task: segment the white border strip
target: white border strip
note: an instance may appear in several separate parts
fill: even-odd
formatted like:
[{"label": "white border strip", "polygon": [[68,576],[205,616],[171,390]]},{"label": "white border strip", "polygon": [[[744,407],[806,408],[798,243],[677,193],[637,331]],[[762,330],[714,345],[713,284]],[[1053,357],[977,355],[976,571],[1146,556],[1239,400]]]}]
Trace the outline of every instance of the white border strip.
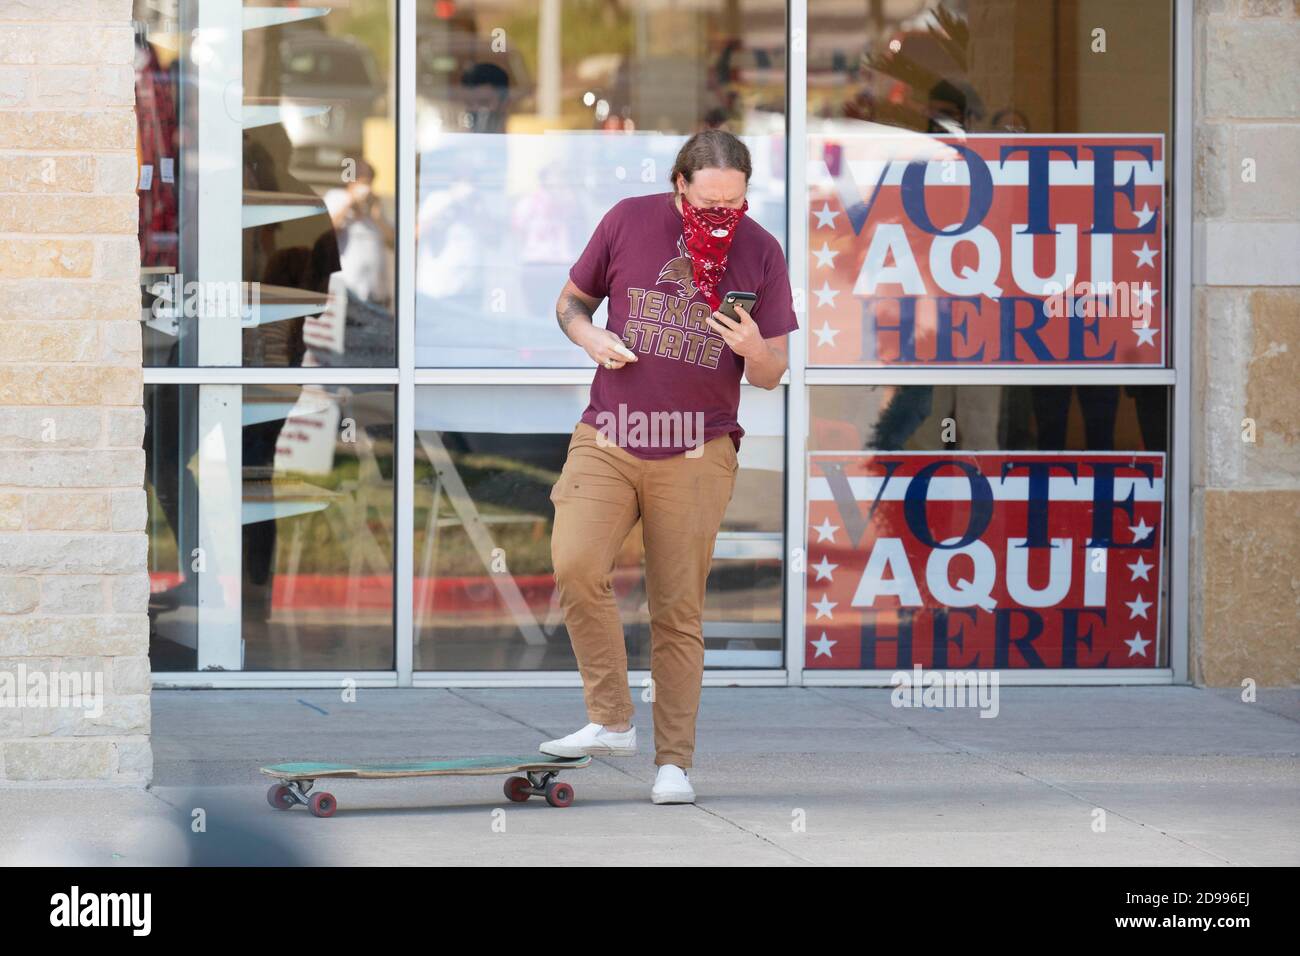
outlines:
[{"label": "white border strip", "polygon": [[[416,368],[414,374],[415,384],[420,385],[576,385],[590,386],[594,376],[594,368]],[[782,379],[782,384],[789,384],[788,372]]]},{"label": "white border strip", "polygon": [[[154,689],[317,689],[341,687],[344,680],[354,681],[359,688],[397,688],[396,674],[389,672],[363,672],[327,671],[323,672],[160,672],[154,674]],[[1071,686],[1158,685],[1178,683],[1170,669],[1005,669],[998,672],[1000,686]],[[467,671],[463,672],[415,672],[411,686],[422,688],[578,688],[582,682],[577,672],[502,671],[498,672]],[[836,670],[819,668],[802,670],[802,687],[889,687],[894,670]],[[705,671],[704,687],[782,687],[792,683],[786,670],[742,669],[731,671]],[[649,676],[649,671],[629,671],[629,688],[638,689]]]},{"label": "white border strip", "polygon": [[807,537],[806,518],[806,450],[809,427],[809,392],[806,377],[809,312],[808,306],[807,117],[807,0],[789,0],[787,28],[787,162],[787,259],[800,330],[790,335],[786,427],[785,526],[785,658],[789,684],[797,686],[803,683],[806,572],[797,570],[793,555],[801,554]]},{"label": "white border strip", "polygon": [[1193,321],[1192,292],[1193,94],[1194,25],[1192,3],[1174,3],[1174,84],[1173,229],[1173,312],[1166,324],[1173,334],[1173,365],[1181,374],[1180,384],[1172,392],[1173,422],[1169,477],[1172,481],[1172,495],[1166,519],[1171,529],[1168,568],[1169,645],[1167,659],[1176,684],[1190,683],[1189,636],[1191,585],[1189,562],[1191,507],[1190,502],[1192,421],[1192,349]]},{"label": "white border strip", "polygon": [[412,686],[414,643],[414,475],[415,401],[414,362],[415,344],[416,198],[418,185],[415,180],[417,131],[416,96],[417,12],[416,3],[398,3],[397,33],[397,217],[397,274],[398,378],[394,477],[396,487],[394,577],[394,625],[396,678],[398,686]]},{"label": "white border strip", "polygon": [[920,367],[844,366],[819,366],[806,369],[806,378],[809,385],[855,384],[878,385],[913,384],[960,385],[1174,385],[1178,376],[1174,369],[1141,367],[1048,367],[1036,366],[1027,368],[1000,365],[977,367],[938,366],[931,368]]},{"label": "white border strip", "polygon": [[[1167,668],[1061,669],[998,669],[999,686],[1069,686],[1144,685],[1176,683],[1171,670]],[[890,687],[892,676],[900,670],[910,673],[909,667],[890,670],[858,670],[806,669],[803,673],[803,686],[810,687],[850,686],[857,687]],[[953,668],[924,668],[925,673],[962,671],[971,670],[975,673],[992,673],[992,670]]]},{"label": "white border strip", "polygon": [[[575,671],[523,671],[519,672],[421,672],[416,674],[414,686],[423,687],[478,688],[502,687],[569,688],[581,687],[581,676]],[[787,672],[779,669],[706,670],[703,685],[707,687],[762,686],[788,686]],[[650,676],[649,670],[629,671],[628,687],[635,690],[643,689]]]},{"label": "white border strip", "polygon": [[156,672],[152,675],[154,689],[230,689],[251,688],[282,689],[304,688],[342,688],[344,680],[354,682],[356,687],[380,688],[397,686],[395,673],[380,671],[271,671],[237,672],[206,671],[202,672]]},{"label": "white border strip", "polygon": [[226,367],[148,368],[143,369],[143,380],[145,385],[190,384],[290,385],[361,385],[380,384],[395,385],[398,381],[397,369],[297,368],[254,368]]}]

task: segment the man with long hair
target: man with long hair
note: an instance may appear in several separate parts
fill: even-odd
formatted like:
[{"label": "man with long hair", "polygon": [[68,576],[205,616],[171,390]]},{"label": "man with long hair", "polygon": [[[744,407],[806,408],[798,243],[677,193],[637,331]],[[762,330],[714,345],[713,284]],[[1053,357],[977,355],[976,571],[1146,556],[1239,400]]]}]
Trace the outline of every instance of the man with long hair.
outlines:
[{"label": "man with long hair", "polygon": [[[696,798],[687,773],[692,764],[704,664],[702,612],[714,541],[734,488],[742,430],[737,420],[741,376],[757,387],[775,389],[787,367],[787,334],[797,328],[786,262],[779,241],[745,214],[751,165],[746,145],[727,131],[709,128],[694,135],[682,146],[671,174],[672,192],[622,199],[605,214],[574,267],[555,307],[560,327],[597,365],[588,406],[573,432],[563,470],[550,495],[556,511],[551,554],[564,616],[582,678],[589,724],[570,735],[541,744],[542,752],[558,756],[629,755],[638,752],[625,643],[610,572],[622,541],[638,520],[642,523],[652,638],[651,661],[657,778],[651,793],[654,803],[690,803]],[[736,290],[758,294],[750,310],[736,303],[734,319],[718,311],[724,296]],[[592,316],[603,299],[609,302],[607,327],[594,326]]]}]

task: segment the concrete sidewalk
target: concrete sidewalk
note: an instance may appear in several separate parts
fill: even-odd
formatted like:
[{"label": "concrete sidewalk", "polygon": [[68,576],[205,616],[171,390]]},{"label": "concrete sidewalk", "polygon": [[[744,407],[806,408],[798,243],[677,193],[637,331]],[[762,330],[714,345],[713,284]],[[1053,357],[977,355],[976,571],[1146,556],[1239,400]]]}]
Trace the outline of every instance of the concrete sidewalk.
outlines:
[{"label": "concrete sidewalk", "polygon": [[[504,801],[501,776],[328,782],[341,807],[335,817],[322,821],[299,809],[280,814],[268,806],[259,765],[288,760],[377,760],[535,751],[538,742],[584,724],[580,690],[364,690],[348,705],[333,691],[158,691],[153,694],[155,779],[149,791],[31,787],[0,789],[0,863],[152,864],[202,862],[365,864],[726,864],[753,865],[821,864],[1300,865],[1300,690],[1262,690],[1258,703],[1240,703],[1238,692],[1177,688],[1002,688],[999,716],[983,720],[974,709],[895,709],[886,689],[705,689],[692,779],[700,797],[696,806],[653,806],[647,799],[654,772],[649,704],[637,704],[641,755],[602,759],[566,776],[578,793],[573,807],[555,810],[537,798],[519,806]],[[198,807],[207,832],[191,832]],[[1106,832],[1093,831],[1102,810]]]}]

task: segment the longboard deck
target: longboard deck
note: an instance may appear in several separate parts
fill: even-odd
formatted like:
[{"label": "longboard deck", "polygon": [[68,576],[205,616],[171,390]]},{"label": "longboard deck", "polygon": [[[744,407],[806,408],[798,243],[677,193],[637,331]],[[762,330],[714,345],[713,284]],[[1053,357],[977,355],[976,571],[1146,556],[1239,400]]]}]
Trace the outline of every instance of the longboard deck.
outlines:
[{"label": "longboard deck", "polygon": [[534,771],[547,772],[581,768],[589,765],[592,757],[568,758],[545,756],[509,756],[491,755],[487,756],[442,760],[363,764],[304,762],[278,764],[260,768],[262,773],[274,778],[286,780],[311,780],[325,778],[352,778],[365,779],[449,775],[487,775]]}]

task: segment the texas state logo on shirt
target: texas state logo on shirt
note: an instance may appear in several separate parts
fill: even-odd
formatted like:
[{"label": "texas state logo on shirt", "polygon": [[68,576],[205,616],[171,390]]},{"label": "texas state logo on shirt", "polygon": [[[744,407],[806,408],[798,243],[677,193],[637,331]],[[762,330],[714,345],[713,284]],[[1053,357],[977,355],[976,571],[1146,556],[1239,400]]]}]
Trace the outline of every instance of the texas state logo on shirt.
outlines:
[{"label": "texas state logo on shirt", "polygon": [[693,263],[688,251],[683,237],[679,237],[677,241],[679,255],[669,260],[663,267],[657,281],[659,285],[668,282],[677,284],[680,294],[688,299],[694,298],[698,290],[694,281]]},{"label": "texas state logo on shirt", "polygon": [[631,286],[627,288],[627,317],[620,335],[624,344],[639,355],[648,354],[710,369],[717,369],[725,346],[724,340],[709,327],[706,320],[713,312],[706,302],[692,301],[697,292],[693,276],[693,265],[682,238],[678,238],[679,255],[668,260],[660,270],[656,285],[673,284],[679,294]]}]

